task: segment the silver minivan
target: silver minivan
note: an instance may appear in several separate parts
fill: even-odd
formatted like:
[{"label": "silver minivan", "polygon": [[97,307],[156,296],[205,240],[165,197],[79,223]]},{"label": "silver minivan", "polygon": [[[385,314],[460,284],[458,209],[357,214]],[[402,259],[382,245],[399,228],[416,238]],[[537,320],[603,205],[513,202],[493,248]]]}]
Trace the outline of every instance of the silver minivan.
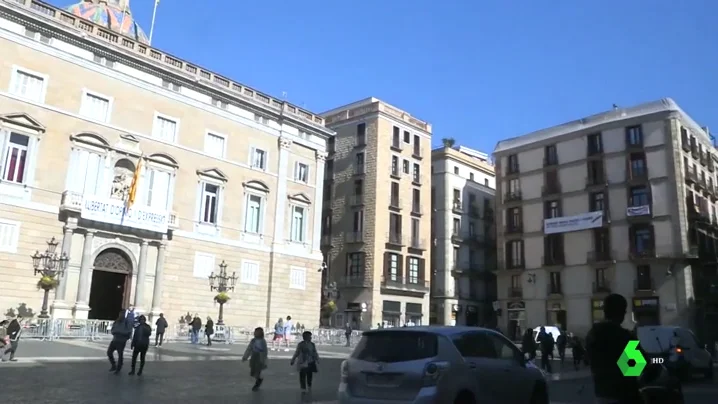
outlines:
[{"label": "silver minivan", "polygon": [[427,326],[371,330],[365,332],[349,359],[342,363],[338,400],[340,404],[415,403],[467,404],[482,403],[525,403],[548,404],[548,390],[546,381],[541,371],[530,364],[515,345],[501,334],[493,330],[471,327]]}]

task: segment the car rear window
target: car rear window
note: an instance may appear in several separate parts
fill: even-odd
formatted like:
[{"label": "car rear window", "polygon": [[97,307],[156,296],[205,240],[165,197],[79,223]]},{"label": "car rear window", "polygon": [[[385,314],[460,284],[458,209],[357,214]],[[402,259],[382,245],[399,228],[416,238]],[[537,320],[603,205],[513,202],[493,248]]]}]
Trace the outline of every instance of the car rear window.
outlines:
[{"label": "car rear window", "polygon": [[400,332],[381,332],[364,334],[352,354],[351,358],[371,362],[379,362],[390,363],[410,361],[432,358],[438,355],[438,340],[437,335],[430,333],[422,332],[402,331]]}]

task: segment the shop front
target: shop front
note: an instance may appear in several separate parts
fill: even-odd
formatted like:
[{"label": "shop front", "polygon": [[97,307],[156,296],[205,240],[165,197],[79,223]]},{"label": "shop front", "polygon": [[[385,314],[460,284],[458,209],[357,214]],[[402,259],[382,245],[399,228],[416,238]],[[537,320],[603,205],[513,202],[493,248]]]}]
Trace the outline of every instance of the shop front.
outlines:
[{"label": "shop front", "polygon": [[507,326],[507,337],[514,341],[520,341],[527,326],[526,315],[526,309],[525,302],[521,301],[512,301],[507,303],[507,315],[508,319]]},{"label": "shop front", "polygon": [[592,321],[595,323],[603,321],[605,318],[603,308],[604,303],[603,299],[592,299],[591,304]]},{"label": "shop front", "polygon": [[647,326],[660,325],[660,306],[658,297],[636,297],[632,299],[633,319],[637,326]]}]

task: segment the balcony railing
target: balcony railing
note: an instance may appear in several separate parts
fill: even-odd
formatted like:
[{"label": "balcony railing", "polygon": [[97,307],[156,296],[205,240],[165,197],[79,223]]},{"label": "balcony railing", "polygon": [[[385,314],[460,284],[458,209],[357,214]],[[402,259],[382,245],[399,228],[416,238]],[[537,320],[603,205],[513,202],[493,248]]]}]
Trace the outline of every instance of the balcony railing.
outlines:
[{"label": "balcony railing", "polygon": [[356,148],[361,148],[366,146],[366,137],[364,136],[358,136],[360,137],[355,137],[354,146]]},{"label": "balcony railing", "polygon": [[556,185],[550,185],[546,186],[546,185],[542,187],[542,196],[547,196],[551,195],[560,194],[561,192],[561,188],[559,185],[555,184]]},{"label": "balcony railing", "polygon": [[463,211],[463,207],[461,199],[455,199],[452,204],[452,210],[454,213],[461,214]]},{"label": "balcony railing", "polygon": [[508,287],[508,291],[507,296],[510,298],[522,298],[523,296],[523,292],[521,287]]},{"label": "balcony railing", "polygon": [[393,137],[390,148],[393,150],[401,152],[403,149],[403,143],[400,138],[398,139]]},{"label": "balcony railing", "polygon": [[602,263],[613,262],[615,259],[615,252],[611,250],[600,251],[599,250],[595,251],[589,251],[587,254],[587,263]]},{"label": "balcony railing", "polygon": [[363,232],[349,232],[345,234],[345,239],[347,243],[360,243],[364,241]]},{"label": "balcony railing", "polygon": [[418,203],[412,203],[412,205],[411,214],[421,216],[423,213],[422,205]]},{"label": "balcony railing", "polygon": [[551,156],[549,157],[544,157],[543,162],[544,167],[547,167],[554,166],[558,165],[558,157],[556,156]]},{"label": "balcony railing", "polygon": [[597,282],[595,280],[592,284],[592,290],[594,294],[605,293],[611,293],[612,290],[608,281],[604,280],[605,281]]},{"label": "balcony railing", "polygon": [[362,194],[358,194],[360,195],[354,194],[356,195],[350,195],[349,198],[349,204],[353,206],[361,205],[364,204],[364,195]]},{"label": "balcony railing", "polygon": [[634,182],[644,182],[648,180],[648,174],[646,169],[642,169],[644,170],[637,170],[635,171],[629,170],[628,176],[628,180]]},{"label": "balcony railing", "polygon": [[425,250],[427,249],[427,244],[425,239],[416,238],[412,237],[409,243],[409,247],[414,249]]},{"label": "balcony railing", "polygon": [[687,169],[685,173],[685,181],[690,184],[691,183],[695,183],[698,181],[698,177],[696,172],[692,170],[688,169]]},{"label": "balcony railing", "polygon": [[691,146],[689,141],[687,138],[682,140],[682,149],[686,152],[690,152],[691,150]]},{"label": "balcony railing", "polygon": [[504,232],[506,234],[512,234],[523,233],[523,225],[521,224],[512,224],[514,225],[509,225],[505,227]]},{"label": "balcony railing", "polygon": [[389,207],[393,209],[401,209],[401,198],[397,197],[399,196],[395,196],[391,198],[390,199]]},{"label": "balcony railing", "polygon": [[592,177],[588,176],[590,177],[586,177],[586,188],[595,187],[604,187],[608,186],[608,179],[602,176],[598,177]]},{"label": "balcony railing", "polygon": [[653,278],[644,278],[640,279],[641,278],[634,280],[634,291],[638,292],[641,291],[646,292],[651,291],[655,291],[655,284]]},{"label": "balcony railing", "polygon": [[392,289],[408,290],[419,291],[428,291],[429,289],[430,282],[422,279],[410,277],[404,277],[389,275],[382,276],[382,280],[381,284],[383,288]]},{"label": "balcony railing", "polygon": [[367,274],[357,274],[355,275],[349,275],[341,277],[337,282],[337,286],[342,287],[370,287],[372,282],[367,278]]},{"label": "balcony railing", "polygon": [[510,191],[505,194],[504,199],[505,202],[521,201],[522,199],[522,193],[519,191]]},{"label": "balcony railing", "polygon": [[366,172],[366,165],[364,164],[355,164],[354,167],[354,175],[364,175]]},{"label": "balcony railing", "polygon": [[562,289],[562,285],[560,284],[556,284],[548,283],[547,286],[547,294],[550,295],[563,295]]},{"label": "balcony railing", "polygon": [[404,245],[404,241],[403,236],[401,233],[393,232],[389,232],[387,236],[388,242],[390,244],[400,246]]},{"label": "balcony railing", "polygon": [[419,176],[415,175],[412,175],[412,184],[415,185],[420,186],[422,183],[422,178],[419,174]]},{"label": "balcony railing", "polygon": [[555,254],[557,255],[549,256],[544,256],[542,262],[543,262],[543,266],[549,266],[564,265],[565,261],[563,254]]},{"label": "balcony railing", "polygon": [[454,231],[451,236],[451,239],[453,243],[459,243],[463,242],[463,238],[462,234],[458,231]]},{"label": "balcony railing", "polygon": [[417,159],[422,159],[424,155],[424,150],[422,147],[418,146],[415,145],[412,149],[412,157],[416,158]]}]

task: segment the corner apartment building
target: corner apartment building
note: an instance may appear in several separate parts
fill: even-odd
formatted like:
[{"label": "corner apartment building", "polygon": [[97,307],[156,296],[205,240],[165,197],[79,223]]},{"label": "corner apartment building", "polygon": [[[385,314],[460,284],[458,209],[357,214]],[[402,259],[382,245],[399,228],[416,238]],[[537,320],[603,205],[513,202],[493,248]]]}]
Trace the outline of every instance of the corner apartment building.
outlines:
[{"label": "corner apartment building", "polygon": [[[308,327],[318,322],[321,283],[320,220],[326,141],[332,134],[321,117],[150,46],[146,36],[129,12],[125,0],[103,1],[85,0],[64,10],[36,0],[0,2],[0,198],[0,306],[5,310],[23,304],[38,314],[43,297],[32,269],[31,253],[46,248],[45,241],[53,236],[62,243],[57,249],[70,257],[69,266],[51,300],[55,318],[110,319],[130,304],[154,316],[163,311],[171,324],[186,313],[216,316],[217,310],[207,277],[226,261],[229,273],[236,272],[237,284],[224,311],[226,324],[264,327],[289,314]],[[123,215],[128,190],[138,164],[140,168],[139,189],[134,206]],[[126,24],[120,30],[117,15]]]},{"label": "corner apartment building", "polygon": [[431,310],[432,324],[481,326],[495,326],[492,303],[496,298],[495,270],[496,266],[496,244],[494,218],[495,172],[488,155],[465,147],[443,147],[432,150],[431,157],[431,191],[432,239]]},{"label": "corner apartment building", "polygon": [[497,143],[494,155],[497,162],[497,209],[500,219],[498,245],[501,264],[498,273],[498,291],[502,306],[501,327],[516,339],[526,327],[557,324],[579,334],[585,334],[593,322],[602,319],[602,298],[612,291],[628,298],[630,308],[624,324],[690,324],[696,321],[696,303],[700,298],[697,287],[715,275],[716,187],[714,149],[708,134],[671,99],[663,99],[629,108],[620,108]]},{"label": "corner apartment building", "polygon": [[430,156],[425,153],[431,147],[431,125],[413,117],[408,113],[375,98],[369,98],[323,113],[327,127],[337,132],[328,145],[324,196],[323,249],[329,269],[329,282],[335,282],[338,288],[337,311],[333,319],[335,324],[342,325],[348,322],[358,329],[366,329],[380,324],[391,326],[428,324],[429,310],[429,276],[427,265],[430,261]]}]

